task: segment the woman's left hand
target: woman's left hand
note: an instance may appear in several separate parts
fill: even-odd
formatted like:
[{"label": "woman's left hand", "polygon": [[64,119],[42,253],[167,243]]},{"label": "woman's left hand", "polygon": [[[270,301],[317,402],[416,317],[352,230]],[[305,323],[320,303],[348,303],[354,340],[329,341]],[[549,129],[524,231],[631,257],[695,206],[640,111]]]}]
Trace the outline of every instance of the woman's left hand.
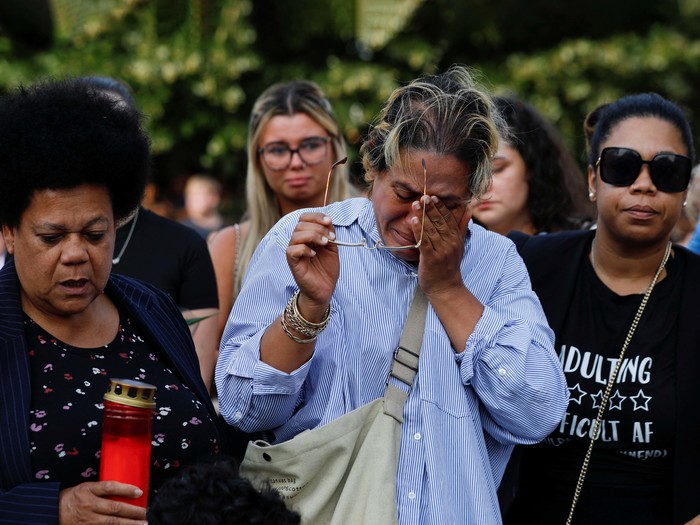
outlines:
[{"label": "woman's left hand", "polygon": [[700,525],[700,514],[694,518],[686,523],[685,525]]},{"label": "woman's left hand", "polygon": [[413,221],[413,228],[415,237],[420,239],[420,218],[422,214],[420,204],[426,206],[423,236],[420,248],[420,262],[418,268],[418,279],[421,289],[429,296],[464,287],[461,274],[460,267],[464,252],[464,240],[467,233],[471,213],[465,203],[453,210],[448,209],[440,199],[434,196],[423,196],[420,201],[413,204],[417,216]]}]

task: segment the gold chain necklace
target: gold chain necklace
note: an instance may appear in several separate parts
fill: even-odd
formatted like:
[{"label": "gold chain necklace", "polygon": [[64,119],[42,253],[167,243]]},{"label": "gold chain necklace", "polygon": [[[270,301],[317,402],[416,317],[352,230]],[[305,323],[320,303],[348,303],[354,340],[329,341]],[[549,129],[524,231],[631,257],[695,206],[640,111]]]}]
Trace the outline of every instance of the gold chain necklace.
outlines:
[{"label": "gold chain necklace", "polygon": [[[601,400],[597,416],[594,425],[591,440],[588,447],[578,479],[568,517],[566,521],[566,525],[571,525],[575,508],[581,493],[582,486],[586,476],[590,461],[594,444],[599,434],[603,416],[606,407],[623,360],[624,356],[632,338],[654,287],[667,262],[671,252],[671,241],[667,246],[663,259],[646,291],[634,318],[628,333],[623,344],[621,352]],[[591,261],[593,264],[593,247],[591,250]]]}]

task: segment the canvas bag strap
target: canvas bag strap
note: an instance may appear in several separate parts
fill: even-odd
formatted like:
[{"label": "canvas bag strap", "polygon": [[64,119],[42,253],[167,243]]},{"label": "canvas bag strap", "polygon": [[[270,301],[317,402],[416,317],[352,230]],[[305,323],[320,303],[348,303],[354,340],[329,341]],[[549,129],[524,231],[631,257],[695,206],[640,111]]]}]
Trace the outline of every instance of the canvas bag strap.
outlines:
[{"label": "canvas bag strap", "polygon": [[409,392],[417,372],[425,325],[428,302],[427,297],[417,285],[400,340],[399,344],[395,351],[391,368],[387,382],[384,397],[384,413],[391,416],[399,422],[403,423],[403,409],[409,393],[389,383],[389,379],[393,377],[409,386]]}]

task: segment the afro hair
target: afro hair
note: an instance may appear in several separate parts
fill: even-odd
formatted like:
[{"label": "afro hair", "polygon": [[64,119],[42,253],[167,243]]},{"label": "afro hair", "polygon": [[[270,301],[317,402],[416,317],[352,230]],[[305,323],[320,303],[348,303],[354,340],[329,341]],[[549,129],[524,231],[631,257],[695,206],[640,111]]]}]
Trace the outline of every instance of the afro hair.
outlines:
[{"label": "afro hair", "polygon": [[151,168],[150,142],[143,128],[141,114],[77,79],[43,81],[30,86],[21,86],[14,92],[0,99],[0,210],[0,223],[13,227],[17,227],[35,192],[50,189],[70,189],[85,184],[94,184],[106,187],[110,196],[115,220],[121,220],[137,207],[141,199]]}]

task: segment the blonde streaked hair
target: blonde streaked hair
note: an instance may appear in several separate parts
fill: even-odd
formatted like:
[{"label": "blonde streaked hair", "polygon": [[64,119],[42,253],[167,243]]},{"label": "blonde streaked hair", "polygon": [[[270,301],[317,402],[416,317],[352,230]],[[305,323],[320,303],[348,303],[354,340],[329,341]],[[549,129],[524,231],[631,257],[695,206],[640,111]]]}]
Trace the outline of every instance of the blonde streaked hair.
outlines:
[{"label": "blonde streaked hair", "polygon": [[508,137],[507,127],[497,111],[489,93],[478,87],[467,67],[454,66],[442,74],[421,77],[393,91],[360,149],[370,195],[375,177],[395,166],[401,168],[407,152],[424,150],[440,156],[453,156],[467,165],[469,169],[467,185],[471,198],[477,199],[487,191],[492,179],[491,160],[497,152],[499,137]]},{"label": "blonde streaked hair", "polygon": [[[247,217],[250,221],[250,227],[240,249],[240,270],[237,275],[233,290],[239,290],[246,270],[255,249],[264,236],[281,217],[280,207],[275,194],[265,179],[258,150],[260,137],[267,123],[275,116],[291,116],[302,113],[307,115],[326,130],[331,139],[331,161],[346,157],[346,144],[330,103],[319,86],[311,81],[297,80],[292,82],[274,84],[268,88],[259,96],[254,105],[249,122],[247,149],[248,164],[246,178],[246,193]],[[349,172],[347,166],[338,166],[334,171],[331,184],[329,201],[343,200],[357,194],[349,179]]]}]

